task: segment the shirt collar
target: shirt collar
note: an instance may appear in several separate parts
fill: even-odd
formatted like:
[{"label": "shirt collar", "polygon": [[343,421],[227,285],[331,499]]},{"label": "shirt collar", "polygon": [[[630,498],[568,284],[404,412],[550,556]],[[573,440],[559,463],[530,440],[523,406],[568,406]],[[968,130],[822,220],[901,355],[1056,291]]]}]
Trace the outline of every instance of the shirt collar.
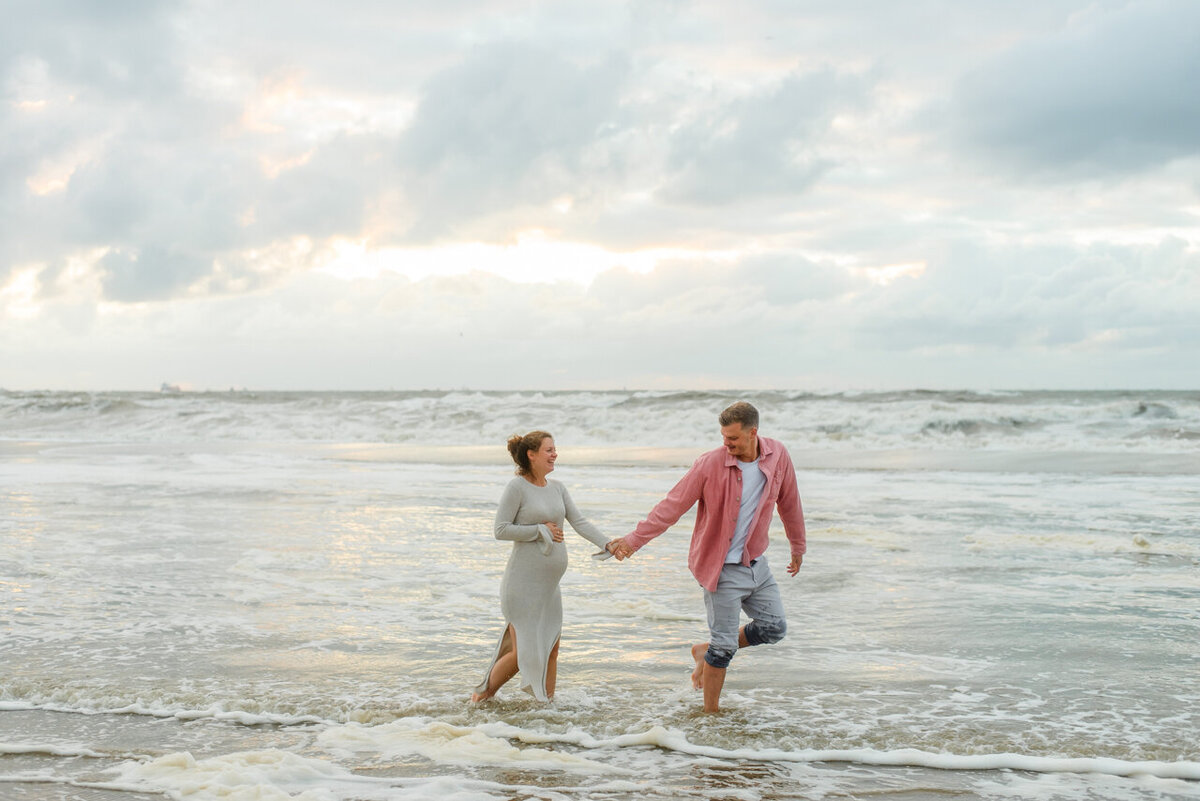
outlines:
[{"label": "shirt collar", "polygon": [[[771,446],[772,440],[759,436],[757,437],[758,447],[758,454],[760,462],[773,451]],[[738,461],[738,459],[725,449],[725,467],[735,467]]]}]

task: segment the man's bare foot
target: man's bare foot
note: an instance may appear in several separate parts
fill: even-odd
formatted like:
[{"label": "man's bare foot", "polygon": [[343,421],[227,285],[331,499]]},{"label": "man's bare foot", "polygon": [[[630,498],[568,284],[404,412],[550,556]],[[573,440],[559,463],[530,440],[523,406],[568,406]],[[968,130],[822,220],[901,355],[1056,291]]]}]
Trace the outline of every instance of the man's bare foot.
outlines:
[{"label": "man's bare foot", "polygon": [[473,692],[471,696],[471,703],[479,703],[493,697],[495,693],[488,691],[482,692],[484,693]]},{"label": "man's bare foot", "polygon": [[703,689],[703,680],[704,656],[708,647],[708,643],[703,643],[692,646],[691,653],[695,663],[695,667],[692,676],[692,684],[695,689]]}]

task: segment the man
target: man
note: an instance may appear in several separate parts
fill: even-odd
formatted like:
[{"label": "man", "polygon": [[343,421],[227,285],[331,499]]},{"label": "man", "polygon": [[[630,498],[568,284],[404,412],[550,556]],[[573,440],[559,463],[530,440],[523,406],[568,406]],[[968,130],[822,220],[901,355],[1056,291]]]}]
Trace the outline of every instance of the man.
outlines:
[{"label": "man", "polygon": [[[792,551],[788,574],[797,575],[806,549],[805,524],[793,465],[786,449],[779,441],[758,436],[759,413],[750,403],[738,402],[725,409],[719,417],[724,446],[702,455],[680,481],[632,532],[612,543],[611,551],[622,561],[674,524],[699,501],[688,561],[692,573],[703,588],[710,634],[709,642],[693,645],[693,686],[703,690],[705,712],[717,712],[727,667],[738,648],[779,641],[787,631],[778,588],[764,557],[773,510],[777,507]],[[739,629],[739,610],[744,610],[752,621]]]}]

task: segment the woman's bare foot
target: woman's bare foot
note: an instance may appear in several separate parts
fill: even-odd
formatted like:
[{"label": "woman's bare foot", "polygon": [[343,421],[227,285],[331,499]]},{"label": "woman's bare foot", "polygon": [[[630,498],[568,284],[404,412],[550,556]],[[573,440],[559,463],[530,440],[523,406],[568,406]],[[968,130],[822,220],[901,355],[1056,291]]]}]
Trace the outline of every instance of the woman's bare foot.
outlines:
[{"label": "woman's bare foot", "polygon": [[704,656],[708,647],[707,643],[693,645],[691,652],[693,658],[695,662],[695,667],[692,676],[692,684],[695,689],[703,689],[703,678]]},{"label": "woman's bare foot", "polygon": [[471,703],[479,703],[487,700],[493,697],[495,693],[491,691],[486,691],[482,693],[473,692],[471,696]]}]

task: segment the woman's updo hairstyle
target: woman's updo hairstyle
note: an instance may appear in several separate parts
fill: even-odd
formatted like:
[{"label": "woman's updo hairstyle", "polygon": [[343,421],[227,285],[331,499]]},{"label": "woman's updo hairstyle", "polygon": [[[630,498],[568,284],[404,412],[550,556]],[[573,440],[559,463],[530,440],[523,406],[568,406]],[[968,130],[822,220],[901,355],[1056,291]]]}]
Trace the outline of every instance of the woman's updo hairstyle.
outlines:
[{"label": "woman's updo hairstyle", "polygon": [[538,429],[523,435],[514,435],[507,440],[507,447],[517,468],[517,474],[524,476],[529,475],[532,469],[528,454],[529,451],[539,451],[544,440],[553,436],[549,433]]}]

